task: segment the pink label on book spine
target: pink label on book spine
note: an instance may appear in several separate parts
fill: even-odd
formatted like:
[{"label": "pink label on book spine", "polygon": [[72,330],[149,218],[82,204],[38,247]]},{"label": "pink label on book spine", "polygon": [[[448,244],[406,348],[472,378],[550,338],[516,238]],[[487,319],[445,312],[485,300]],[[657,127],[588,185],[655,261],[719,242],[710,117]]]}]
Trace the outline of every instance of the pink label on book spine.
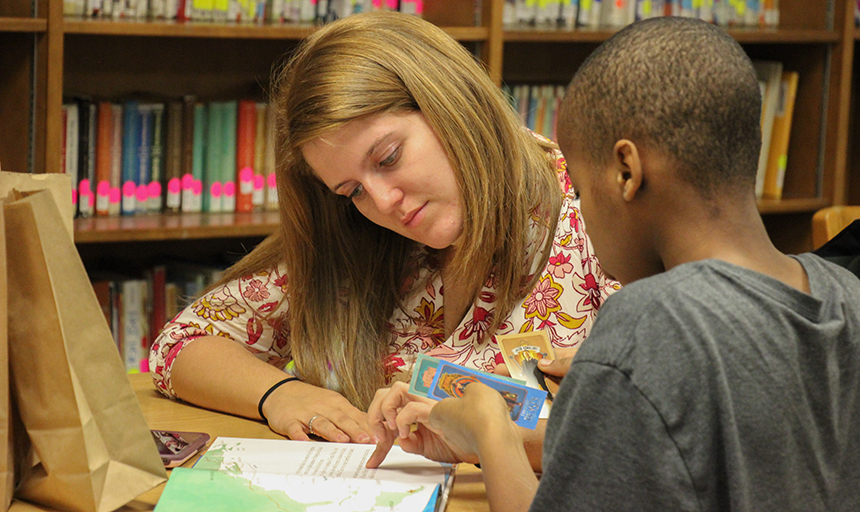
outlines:
[{"label": "pink label on book spine", "polygon": [[224,195],[228,197],[232,197],[235,196],[235,183],[231,181],[225,183],[223,187],[223,191]]},{"label": "pink label on book spine", "polygon": [[72,201],[73,205],[77,205],[78,199],[78,194],[77,190],[73,189],[72,190]]},{"label": "pink label on book spine", "polygon": [[219,182],[215,182],[211,184],[210,189],[210,193],[212,197],[216,198],[220,198],[222,194],[222,184]]},{"label": "pink label on book spine", "polygon": [[276,175],[277,174],[273,173],[268,175],[268,180],[267,178],[269,188],[276,189],[277,187],[277,182]]},{"label": "pink label on book spine", "polygon": [[192,193],[196,196],[200,196],[202,193],[203,188],[202,184],[202,180],[193,180],[192,189],[191,187]]},{"label": "pink label on book spine", "polygon": [[254,189],[255,191],[259,191],[264,189],[265,182],[263,177],[262,175],[258,175],[256,176],[255,176],[253,181],[254,185]]},{"label": "pink label on book spine", "polygon": [[128,181],[123,184],[122,191],[122,195],[125,197],[135,197],[136,186],[133,181]]},{"label": "pink label on book spine", "polygon": [[98,183],[97,188],[97,195],[101,197],[108,197],[110,193],[110,184],[108,180],[103,180]]},{"label": "pink label on book spine", "polygon": [[82,196],[89,193],[91,189],[90,187],[90,183],[89,179],[84,178],[86,179],[82,179],[79,183],[79,189],[80,193]]},{"label": "pink label on book spine", "polygon": [[136,191],[136,197],[137,201],[141,203],[145,202],[148,198],[148,191],[146,185],[138,185]]},{"label": "pink label on book spine", "polygon": [[148,194],[149,198],[159,198],[162,193],[162,188],[161,183],[157,181],[152,181],[148,186]]},{"label": "pink label on book spine", "polygon": [[185,174],[182,178],[182,189],[186,190],[190,190],[193,189],[195,179],[194,181],[193,175],[189,174]]},{"label": "pink label on book spine", "polygon": [[172,194],[176,194],[180,193],[181,189],[181,182],[179,178],[173,178],[168,181],[167,187],[168,193]]},{"label": "pink label on book spine", "polygon": [[251,182],[254,176],[252,167],[245,167],[239,172],[240,182]]},{"label": "pink label on book spine", "polygon": [[110,204],[119,204],[121,199],[121,192],[119,187],[112,187],[109,192]]}]

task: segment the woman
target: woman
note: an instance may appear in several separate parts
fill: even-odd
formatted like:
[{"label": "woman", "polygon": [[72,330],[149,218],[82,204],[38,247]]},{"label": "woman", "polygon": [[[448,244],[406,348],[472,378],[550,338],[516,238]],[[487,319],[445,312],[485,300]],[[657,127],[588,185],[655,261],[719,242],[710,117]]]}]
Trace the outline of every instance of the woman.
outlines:
[{"label": "woman", "polygon": [[525,130],[502,94],[471,55],[440,28],[412,16],[378,12],[352,16],[323,27],[304,41],[277,78],[277,168],[282,228],[229,270],[221,282],[170,322],[153,345],[150,362],[155,383],[162,393],[207,407],[267,421],[272,429],[293,439],[307,439],[311,433],[333,441],[371,442],[364,412],[378,387],[408,378],[416,353],[424,353],[491,372],[501,359],[493,335],[544,328],[557,348],[575,347],[585,338],[599,304],[617,285],[606,278],[592,255],[557,146]]}]

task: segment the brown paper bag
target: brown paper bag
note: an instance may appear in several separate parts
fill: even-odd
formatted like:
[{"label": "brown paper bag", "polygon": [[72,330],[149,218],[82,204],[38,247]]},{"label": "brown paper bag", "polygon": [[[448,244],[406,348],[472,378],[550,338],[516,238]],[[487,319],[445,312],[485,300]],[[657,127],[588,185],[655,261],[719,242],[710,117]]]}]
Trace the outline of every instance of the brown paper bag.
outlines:
[{"label": "brown paper bag", "polygon": [[[5,237],[0,236],[0,506],[4,512],[8,508],[12,498],[14,485],[14,462],[13,457],[11,421],[12,415],[12,405],[9,394],[9,371],[7,341],[7,281]],[[2,208],[0,208],[0,235],[4,232],[5,221]]]},{"label": "brown paper bag", "polygon": [[107,512],[115,509],[165,480],[165,472],[82,263],[57,207],[50,194],[42,191],[5,205],[8,277],[9,349],[14,398],[31,445],[31,460],[24,464],[15,497],[63,510],[86,512]]}]

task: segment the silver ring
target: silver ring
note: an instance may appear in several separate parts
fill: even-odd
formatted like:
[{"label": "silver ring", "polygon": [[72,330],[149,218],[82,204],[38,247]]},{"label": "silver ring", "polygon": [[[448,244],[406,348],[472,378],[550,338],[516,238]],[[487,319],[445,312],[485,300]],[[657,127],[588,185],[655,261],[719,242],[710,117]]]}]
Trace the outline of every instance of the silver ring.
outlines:
[{"label": "silver ring", "polygon": [[309,433],[310,435],[314,435],[316,434],[312,426],[313,421],[317,418],[321,416],[319,415],[315,415],[309,420],[308,425]]}]

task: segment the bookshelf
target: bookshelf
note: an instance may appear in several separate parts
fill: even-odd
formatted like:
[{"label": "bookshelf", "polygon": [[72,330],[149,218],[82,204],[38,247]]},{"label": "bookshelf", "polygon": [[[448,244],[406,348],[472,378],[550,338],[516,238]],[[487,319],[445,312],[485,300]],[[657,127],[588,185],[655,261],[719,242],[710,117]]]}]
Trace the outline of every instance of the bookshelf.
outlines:
[{"label": "bookshelf", "polygon": [[[237,97],[264,98],[273,64],[317,27],[310,25],[255,25],[158,21],[117,21],[63,18],[63,0],[5,0],[0,7],[0,117],[0,162],[6,171],[58,172],[62,158],[62,98],[78,95],[113,98],[139,93],[174,96],[192,93],[204,100]],[[753,58],[779,60],[800,76],[783,200],[759,202],[770,234],[780,249],[794,253],[811,249],[811,217],[816,209],[832,204],[860,203],[860,179],[849,179],[860,175],[860,134],[852,121],[859,113],[852,81],[860,67],[852,49],[860,34],[853,25],[853,4],[845,0],[781,0],[779,29],[734,29],[730,31]],[[442,27],[482,59],[495,83],[567,83],[586,56],[615,31],[610,29],[561,30],[502,26],[504,0],[426,0],[424,18]],[[151,216],[76,220],[76,241],[84,256],[95,261],[110,253],[121,259],[139,244],[187,254],[198,254],[201,239],[212,251],[240,240],[259,240],[277,227],[276,214],[231,215]]]}]

